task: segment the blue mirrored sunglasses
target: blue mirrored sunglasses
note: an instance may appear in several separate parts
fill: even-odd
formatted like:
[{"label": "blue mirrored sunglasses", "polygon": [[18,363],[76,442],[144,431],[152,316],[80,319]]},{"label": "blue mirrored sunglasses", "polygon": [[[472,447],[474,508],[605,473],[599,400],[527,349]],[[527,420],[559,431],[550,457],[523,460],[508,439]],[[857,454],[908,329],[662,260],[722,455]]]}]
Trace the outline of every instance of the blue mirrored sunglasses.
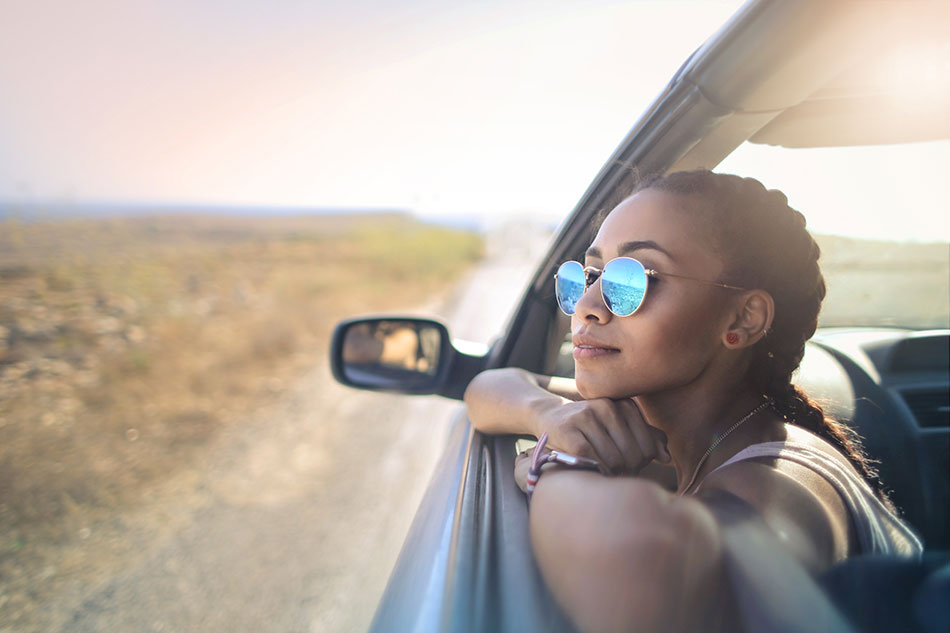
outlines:
[{"label": "blue mirrored sunglasses", "polygon": [[616,316],[631,316],[642,304],[646,295],[649,277],[672,277],[702,282],[724,288],[739,290],[746,289],[723,283],[648,269],[638,260],[627,257],[618,257],[608,262],[603,269],[592,267],[585,267],[578,261],[568,261],[561,264],[555,276],[555,288],[557,301],[560,308],[566,315],[574,315],[577,304],[588,288],[599,279],[601,295],[606,307]]}]

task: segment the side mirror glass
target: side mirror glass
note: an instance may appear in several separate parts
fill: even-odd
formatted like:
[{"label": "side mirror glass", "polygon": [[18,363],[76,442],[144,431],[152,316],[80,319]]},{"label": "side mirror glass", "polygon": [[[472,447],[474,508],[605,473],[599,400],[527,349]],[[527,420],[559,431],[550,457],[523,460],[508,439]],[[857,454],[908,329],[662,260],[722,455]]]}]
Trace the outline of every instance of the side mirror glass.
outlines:
[{"label": "side mirror glass", "polygon": [[365,389],[417,394],[430,394],[438,391],[449,369],[451,345],[446,327],[433,320],[403,317],[351,319],[338,325],[334,333],[331,354],[331,364],[335,378],[343,384]]}]

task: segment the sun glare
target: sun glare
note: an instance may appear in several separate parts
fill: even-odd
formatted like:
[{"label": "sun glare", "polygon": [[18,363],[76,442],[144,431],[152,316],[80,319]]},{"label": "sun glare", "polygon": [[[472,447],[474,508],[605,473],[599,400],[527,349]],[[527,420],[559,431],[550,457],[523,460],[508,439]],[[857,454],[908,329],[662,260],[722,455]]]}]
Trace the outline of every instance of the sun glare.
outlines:
[{"label": "sun glare", "polygon": [[805,215],[810,229],[819,233],[874,239],[928,242],[950,240],[950,216],[940,184],[946,165],[950,164],[950,139],[931,142],[875,146],[792,149],[746,143],[719,165],[716,170],[756,177],[768,187],[780,189],[788,195],[790,204]]}]

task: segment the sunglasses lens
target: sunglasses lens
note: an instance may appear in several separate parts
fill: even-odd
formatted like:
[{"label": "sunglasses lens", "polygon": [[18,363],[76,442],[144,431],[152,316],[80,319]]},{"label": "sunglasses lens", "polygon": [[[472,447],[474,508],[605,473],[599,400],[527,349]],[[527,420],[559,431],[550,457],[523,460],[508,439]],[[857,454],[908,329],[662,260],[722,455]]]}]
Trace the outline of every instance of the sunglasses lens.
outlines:
[{"label": "sunglasses lens", "polygon": [[555,283],[557,302],[562,311],[570,316],[574,313],[578,302],[585,292],[585,275],[582,265],[574,260],[562,263],[558,270]]},{"label": "sunglasses lens", "polygon": [[641,304],[645,295],[647,284],[647,277],[643,265],[638,261],[628,258],[617,258],[609,262],[606,266],[601,277],[601,288],[605,303],[612,313],[618,316],[628,316],[634,313]]}]

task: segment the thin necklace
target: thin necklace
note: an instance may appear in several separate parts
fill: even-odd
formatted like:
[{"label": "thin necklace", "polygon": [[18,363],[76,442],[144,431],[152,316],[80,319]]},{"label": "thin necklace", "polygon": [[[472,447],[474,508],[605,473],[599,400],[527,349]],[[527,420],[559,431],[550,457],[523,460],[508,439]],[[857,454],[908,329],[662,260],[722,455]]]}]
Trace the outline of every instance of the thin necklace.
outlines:
[{"label": "thin necklace", "polygon": [[688,484],[678,496],[683,496],[692,487],[702,467],[707,459],[713,451],[725,438],[739,427],[758,413],[769,406],[771,402],[764,402],[756,407],[734,424],[720,436],[716,438],[701,458]]}]

